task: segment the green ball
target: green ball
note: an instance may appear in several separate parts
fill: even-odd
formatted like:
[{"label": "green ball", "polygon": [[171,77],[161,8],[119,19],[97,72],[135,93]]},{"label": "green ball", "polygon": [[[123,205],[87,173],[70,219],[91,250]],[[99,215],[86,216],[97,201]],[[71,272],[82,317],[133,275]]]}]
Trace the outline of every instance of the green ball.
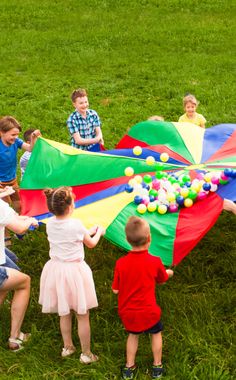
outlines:
[{"label": "green ball", "polygon": [[183,180],[181,181],[185,183],[186,182],[190,182],[191,180],[190,176],[188,175],[184,175],[181,179]]},{"label": "green ball", "polygon": [[152,182],[152,178],[151,175],[147,175],[149,174],[145,175],[143,178],[143,181],[146,183],[151,183]]},{"label": "green ball", "polygon": [[195,200],[198,194],[195,190],[191,189],[189,191],[188,198],[192,199],[193,200],[194,198]]}]

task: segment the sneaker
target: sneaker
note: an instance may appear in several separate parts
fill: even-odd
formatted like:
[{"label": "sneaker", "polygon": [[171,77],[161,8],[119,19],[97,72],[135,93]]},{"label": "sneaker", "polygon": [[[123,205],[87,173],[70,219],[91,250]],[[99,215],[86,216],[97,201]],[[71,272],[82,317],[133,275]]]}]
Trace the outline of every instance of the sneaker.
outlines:
[{"label": "sneaker", "polygon": [[63,348],[61,354],[62,357],[67,357],[73,354],[76,350],[77,349],[73,346],[71,346],[67,348],[65,347]]},{"label": "sneaker", "polygon": [[98,356],[92,353],[88,354],[89,355],[81,353],[80,358],[80,363],[85,364],[90,364],[99,360]]},{"label": "sneaker", "polygon": [[136,367],[135,365],[131,367],[124,367],[122,370],[122,378],[125,379],[134,379],[136,371]]},{"label": "sneaker", "polygon": [[153,365],[152,368],[152,379],[156,379],[161,378],[164,372],[164,368],[161,366],[159,365],[155,366],[157,365]]}]

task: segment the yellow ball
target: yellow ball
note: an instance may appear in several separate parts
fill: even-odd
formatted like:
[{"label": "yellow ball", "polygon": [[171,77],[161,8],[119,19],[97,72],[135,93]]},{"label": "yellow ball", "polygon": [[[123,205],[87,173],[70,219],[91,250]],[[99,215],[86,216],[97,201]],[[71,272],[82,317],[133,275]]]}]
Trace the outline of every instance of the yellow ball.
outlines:
[{"label": "yellow ball", "polygon": [[157,204],[154,202],[150,202],[149,204],[148,202],[147,209],[149,212],[154,212],[157,208]]},{"label": "yellow ball", "polygon": [[167,162],[169,159],[169,155],[166,153],[162,153],[160,156],[160,160],[163,162]]},{"label": "yellow ball", "polygon": [[158,213],[161,214],[165,214],[167,211],[167,206],[163,204],[164,205],[159,205],[157,209]]},{"label": "yellow ball", "polygon": [[147,211],[147,209],[146,205],[141,203],[141,204],[138,205],[137,208],[138,213],[143,214]]},{"label": "yellow ball", "polygon": [[135,182],[134,178],[133,178],[129,180],[128,183],[130,186],[134,187],[136,184],[136,180]]},{"label": "yellow ball", "polygon": [[206,173],[204,177],[204,179],[206,182],[210,182],[212,177],[211,173]]},{"label": "yellow ball", "polygon": [[152,156],[148,156],[146,159],[147,166],[148,165],[150,165],[151,166],[155,164],[155,158]]},{"label": "yellow ball", "polygon": [[186,207],[190,207],[194,204],[193,203],[192,199],[188,198],[187,197],[184,201],[184,206]]},{"label": "yellow ball", "polygon": [[181,188],[180,192],[181,196],[184,196],[182,197],[187,198],[188,194],[189,194],[189,190],[186,188]]},{"label": "yellow ball", "polygon": [[125,171],[124,172],[125,175],[128,176],[132,176],[134,173],[134,169],[131,167],[126,167]]},{"label": "yellow ball", "polygon": [[137,175],[134,177],[135,182],[139,184],[141,184],[143,180],[142,177],[143,176]]},{"label": "yellow ball", "polygon": [[142,148],[139,146],[135,146],[133,149],[133,154],[138,156],[142,154]]},{"label": "yellow ball", "polygon": [[171,202],[175,201],[176,197],[174,193],[169,192],[169,193],[166,194],[166,197],[169,202]]}]

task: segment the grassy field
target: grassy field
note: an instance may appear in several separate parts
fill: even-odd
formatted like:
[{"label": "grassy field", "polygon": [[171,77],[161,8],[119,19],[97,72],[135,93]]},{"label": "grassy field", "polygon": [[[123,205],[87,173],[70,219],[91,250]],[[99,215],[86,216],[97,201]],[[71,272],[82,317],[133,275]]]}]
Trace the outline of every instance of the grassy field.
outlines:
[{"label": "grassy field", "polygon": [[[182,97],[187,92],[193,92],[200,101],[199,112],[205,116],[209,126],[221,123],[235,123],[236,34],[235,21],[236,5],[233,0],[208,0],[202,1],[180,0],[88,0],[84,2],[68,0],[0,0],[0,46],[1,50],[0,71],[1,94],[0,101],[0,115],[13,115],[20,121],[24,130],[31,127],[40,128],[45,137],[67,143],[69,140],[65,122],[72,109],[70,94],[76,87],[85,87],[88,91],[91,108],[96,109],[102,120],[106,148],[112,148],[132,125],[155,113],[170,121],[177,121],[182,112]],[[224,212],[214,227],[194,250],[175,270],[175,277],[158,290],[157,298],[163,309],[164,335],[163,362],[166,369],[166,379],[197,380],[232,380],[236,378],[234,336],[235,332],[235,263],[236,243],[234,235],[236,220],[234,216]],[[117,301],[110,289],[115,261],[124,253],[103,239],[93,251],[86,250],[87,261],[93,270],[100,308],[91,312],[93,350],[101,357],[99,363],[86,367],[79,363],[79,351],[72,357],[62,361],[60,356],[61,344],[57,315],[42,315],[38,302],[39,279],[42,268],[48,257],[48,245],[43,226],[38,231],[27,234],[23,241],[14,240],[13,248],[20,258],[22,270],[32,276],[32,289],[30,306],[25,319],[24,330],[32,332],[32,339],[23,352],[12,354],[6,349],[9,329],[9,302],[5,303],[0,312],[0,379],[75,379],[108,380],[120,378],[120,368],[124,363],[124,356],[126,335],[117,316]],[[137,362],[139,368],[138,379],[150,379],[151,354],[148,337],[142,337]],[[79,346],[77,337],[74,342]]]}]

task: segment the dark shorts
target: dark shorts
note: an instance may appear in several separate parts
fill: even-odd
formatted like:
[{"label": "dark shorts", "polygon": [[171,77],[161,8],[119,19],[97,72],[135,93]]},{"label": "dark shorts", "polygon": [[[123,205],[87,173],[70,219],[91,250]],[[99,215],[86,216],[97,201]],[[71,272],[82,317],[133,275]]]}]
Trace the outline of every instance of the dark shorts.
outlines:
[{"label": "dark shorts", "polygon": [[6,279],[8,279],[8,275],[5,267],[1,266],[0,267],[0,289]]},{"label": "dark shorts", "polygon": [[163,331],[163,325],[161,321],[160,321],[155,324],[155,325],[148,329],[143,331],[138,332],[130,331],[127,330],[128,333],[135,334],[140,334],[144,333],[149,334],[156,334],[162,331]]}]

